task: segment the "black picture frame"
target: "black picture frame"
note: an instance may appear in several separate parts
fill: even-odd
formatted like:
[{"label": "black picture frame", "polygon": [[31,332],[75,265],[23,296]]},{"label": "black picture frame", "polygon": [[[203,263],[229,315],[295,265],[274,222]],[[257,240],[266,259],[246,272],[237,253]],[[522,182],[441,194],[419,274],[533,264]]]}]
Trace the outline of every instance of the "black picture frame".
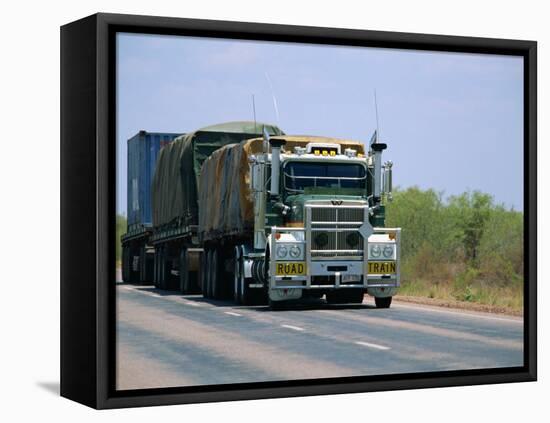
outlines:
[{"label": "black picture frame", "polygon": [[[536,167],[537,135],[537,43],[525,41],[296,26],[99,13],[61,27],[61,395],[97,409],[312,395],[531,381],[537,378],[537,324],[536,315],[537,276],[536,259],[537,231]],[[121,391],[114,390],[115,286],[108,282],[114,271],[115,219],[115,59],[115,36],[117,32],[129,32],[276,41],[440,51],[516,55],[524,58],[524,219],[525,246],[524,345],[524,363],[522,367],[323,379]]]}]

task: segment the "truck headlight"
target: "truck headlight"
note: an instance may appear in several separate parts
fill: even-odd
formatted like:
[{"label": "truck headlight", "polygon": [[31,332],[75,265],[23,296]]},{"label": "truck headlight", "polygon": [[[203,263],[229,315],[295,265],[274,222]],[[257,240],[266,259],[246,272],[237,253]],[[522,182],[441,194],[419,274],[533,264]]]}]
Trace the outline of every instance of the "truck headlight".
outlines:
[{"label": "truck headlight", "polygon": [[385,245],[383,249],[383,254],[385,258],[389,258],[393,257],[394,252],[394,248],[393,245]]},{"label": "truck headlight", "polygon": [[287,246],[281,245],[277,247],[277,257],[281,259],[285,258],[287,256],[288,252]]},{"label": "truck headlight", "polygon": [[381,256],[382,252],[382,250],[380,246],[376,244],[370,247],[370,255],[375,258],[379,258]]},{"label": "truck headlight", "polygon": [[300,257],[301,253],[301,250],[299,246],[294,245],[294,246],[291,247],[289,253],[291,257],[295,259]]}]

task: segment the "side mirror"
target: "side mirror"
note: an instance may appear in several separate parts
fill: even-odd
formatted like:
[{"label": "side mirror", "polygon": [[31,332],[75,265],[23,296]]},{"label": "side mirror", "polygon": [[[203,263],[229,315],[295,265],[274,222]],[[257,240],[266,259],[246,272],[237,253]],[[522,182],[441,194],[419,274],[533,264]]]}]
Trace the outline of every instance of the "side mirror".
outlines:
[{"label": "side mirror", "polygon": [[393,164],[391,161],[387,161],[384,165],[383,180],[383,192],[389,201],[392,201],[392,168]]}]

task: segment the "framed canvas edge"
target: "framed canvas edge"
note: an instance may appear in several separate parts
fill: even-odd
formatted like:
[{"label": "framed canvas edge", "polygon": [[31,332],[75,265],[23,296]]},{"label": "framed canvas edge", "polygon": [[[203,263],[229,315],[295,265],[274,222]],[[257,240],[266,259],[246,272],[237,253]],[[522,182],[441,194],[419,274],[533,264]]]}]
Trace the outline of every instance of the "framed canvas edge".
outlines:
[{"label": "framed canvas edge", "polygon": [[97,45],[95,38],[97,31],[97,16],[93,15],[62,27],[60,33],[61,52],[60,57],[60,139],[60,230],[60,392],[62,396],[92,407],[97,407],[97,340],[100,336],[96,325],[98,309],[96,292],[97,282],[96,261],[97,207],[95,176],[97,172],[96,159],[97,88],[96,83],[97,72],[96,61]]},{"label": "framed canvas edge", "polygon": [[[96,162],[96,226],[96,310],[97,328],[95,340],[97,358],[95,369],[96,401],[87,405],[98,408],[111,408],[300,396],[410,389],[530,381],[537,380],[536,327],[536,101],[536,41],[524,41],[388,32],[249,23],[110,14],[96,14],[97,61],[95,67],[97,87]],[[408,379],[375,378],[371,381],[330,383],[325,381],[316,385],[297,382],[292,386],[254,387],[243,389],[230,389],[222,385],[208,392],[167,393],[121,391],[115,394],[109,384],[114,365],[109,347],[114,346],[113,327],[110,314],[115,299],[109,286],[110,269],[114,267],[113,241],[114,237],[114,184],[108,184],[114,180],[115,148],[109,141],[115,132],[114,114],[109,113],[114,104],[114,92],[109,83],[114,77],[111,64],[115,58],[112,43],[112,32],[130,28],[145,33],[197,31],[206,34],[211,32],[218,36],[270,39],[272,37],[286,41],[306,40],[324,44],[332,42],[346,44],[353,40],[398,48],[444,51],[485,52],[522,55],[527,68],[525,75],[525,136],[524,175],[526,220],[526,267],[529,278],[526,284],[525,307],[525,366],[517,369],[496,369],[480,374],[466,374],[459,372],[407,375]]]}]

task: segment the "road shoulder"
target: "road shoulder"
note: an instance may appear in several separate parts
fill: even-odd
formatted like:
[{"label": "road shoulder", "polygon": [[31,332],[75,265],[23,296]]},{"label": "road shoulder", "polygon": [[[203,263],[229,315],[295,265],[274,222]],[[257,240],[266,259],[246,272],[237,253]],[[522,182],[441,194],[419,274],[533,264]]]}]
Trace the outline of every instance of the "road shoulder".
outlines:
[{"label": "road shoulder", "polygon": [[432,298],[396,295],[393,300],[398,303],[405,303],[423,305],[449,309],[459,311],[467,311],[491,314],[493,315],[497,315],[523,318],[523,311],[519,310],[515,310],[503,307],[484,304],[450,300],[445,300]]}]

